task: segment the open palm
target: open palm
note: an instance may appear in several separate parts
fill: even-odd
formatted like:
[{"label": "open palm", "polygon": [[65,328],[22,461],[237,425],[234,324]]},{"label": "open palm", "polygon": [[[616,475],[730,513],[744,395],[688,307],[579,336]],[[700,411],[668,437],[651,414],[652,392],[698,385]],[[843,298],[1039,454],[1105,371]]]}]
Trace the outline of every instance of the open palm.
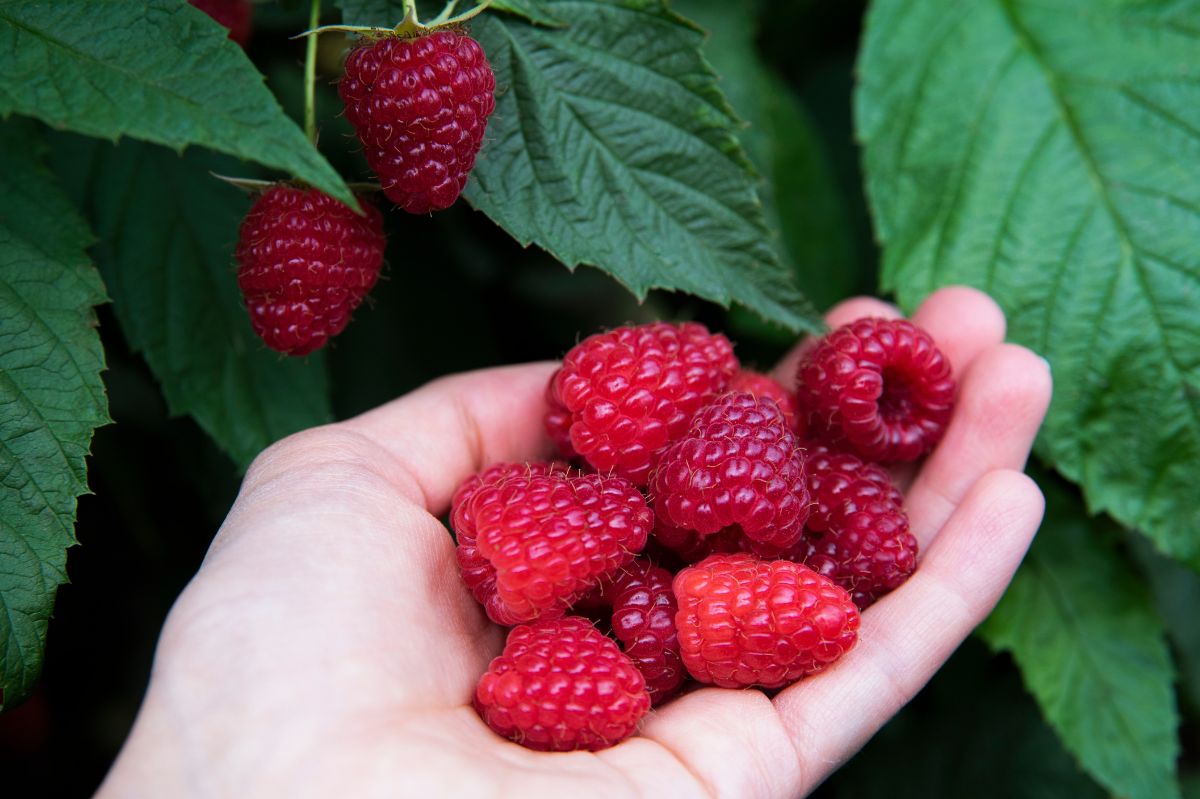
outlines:
[{"label": "open palm", "polygon": [[[355,419],[294,435],[260,455],[196,577],[177,602],[162,632],[148,694],[135,727],[100,794],[114,796],[571,797],[788,797],[806,794],[850,756],[922,686],[999,599],[1041,521],[1042,499],[1035,485],[1020,473],[1050,396],[1049,373],[1043,361],[1020,347],[1003,344],[1004,317],[988,297],[967,289],[946,289],[932,296],[915,315],[952,361],[961,386],[956,413],[944,440],[917,472],[899,475],[923,559],[911,581],[864,612],[859,646],[831,669],[769,697],[756,690],[703,689],[684,695],[648,716],[638,736],[601,753],[535,753],[498,738],[486,728],[469,705],[476,681],[503,645],[504,630],[488,622],[459,579],[452,541],[440,520],[458,483],[491,462],[545,458],[550,446],[541,430],[542,392],[555,364],[533,364],[447,377]],[[896,315],[895,309],[873,300],[856,298],[830,312],[833,326],[866,315]],[[795,355],[777,373],[790,382]]]}]

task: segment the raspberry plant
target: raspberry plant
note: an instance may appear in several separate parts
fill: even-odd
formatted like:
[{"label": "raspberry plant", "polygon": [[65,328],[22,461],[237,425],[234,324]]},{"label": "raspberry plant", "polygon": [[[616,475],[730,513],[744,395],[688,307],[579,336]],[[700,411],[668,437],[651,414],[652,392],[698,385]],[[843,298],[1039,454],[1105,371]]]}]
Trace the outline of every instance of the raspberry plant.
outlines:
[{"label": "raspberry plant", "polygon": [[[1015,771],[1060,794],[1102,790],[1135,798],[1180,796],[1179,726],[1194,734],[1200,688],[1200,650],[1190,609],[1200,600],[1200,521],[1193,483],[1200,461],[1200,108],[1200,3],[1103,0],[872,0],[867,7],[852,98],[858,153],[838,125],[819,122],[823,91],[850,103],[850,89],[809,70],[847,12],[804,3],[697,0],[495,0],[489,8],[418,8],[406,1],[272,2],[242,3],[0,0],[0,631],[0,708],[15,708],[36,687],[58,586],[66,581],[78,496],[87,493],[92,432],[118,415],[115,440],[135,442],[138,421],[115,412],[132,371],[153,375],[170,414],[189,418],[228,458],[205,474],[236,475],[272,440],[366,406],[434,374],[496,361],[506,352],[490,341],[499,326],[555,341],[554,350],[521,349],[526,357],[561,357],[577,339],[634,319],[702,317],[765,356],[821,324],[806,296],[823,308],[865,286],[853,264],[875,269],[873,243],[856,234],[858,155],[871,227],[879,245],[879,285],[909,311],[936,286],[965,282],[991,292],[1008,313],[1010,338],[1043,354],[1053,365],[1057,390],[1033,469],[1050,500],[1039,542],[980,639],[1011,656],[1050,729],[988,693],[988,743],[1011,735]],[[377,193],[390,245],[376,301],[365,301],[334,346],[299,358],[280,358],[255,337],[232,261],[239,226],[262,186],[286,182],[358,208],[354,193],[382,184],[344,117],[337,88],[346,52],[366,33],[331,31],[293,42],[288,38],[325,26],[418,30],[463,12],[471,17],[450,29],[477,40],[495,75],[494,107],[460,200],[438,216],[403,218]],[[921,756],[895,742],[919,722],[904,716],[824,791],[864,795]],[[140,468],[139,478],[192,462],[179,422]],[[1000,687],[967,656],[928,692],[935,707],[954,680]],[[691,540],[679,538],[689,560],[744,545],[730,536]],[[522,292],[550,297],[525,317],[487,315]],[[928,748],[970,758],[971,736]],[[234,36],[204,12],[235,8]],[[89,549],[106,547],[107,530],[84,530]],[[641,305],[621,300],[595,272],[624,287]],[[458,339],[429,324],[430,317],[459,329]]]}]

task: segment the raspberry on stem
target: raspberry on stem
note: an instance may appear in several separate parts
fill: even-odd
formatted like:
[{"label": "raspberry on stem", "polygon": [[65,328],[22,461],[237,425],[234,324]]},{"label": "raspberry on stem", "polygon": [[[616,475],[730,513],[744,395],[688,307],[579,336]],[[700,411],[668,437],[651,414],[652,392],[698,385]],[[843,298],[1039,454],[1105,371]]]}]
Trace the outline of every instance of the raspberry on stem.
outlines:
[{"label": "raspberry on stem", "polygon": [[477,686],[473,703],[483,720],[493,731],[530,749],[542,751],[599,750],[612,746],[632,735],[651,704],[641,672],[613,641],[596,630],[590,622],[576,616],[515,627],[509,634],[503,653],[493,660]]},{"label": "raspberry on stem", "polygon": [[280,184],[270,187],[257,198],[241,225],[235,255],[239,268],[237,277],[254,331],[271,349],[291,355],[304,355],[319,349],[346,327],[352,314],[376,282],[381,271],[386,244],[381,213],[368,201],[360,196],[363,215],[320,191]]},{"label": "raspberry on stem", "polygon": [[950,364],[927,333],[907,320],[864,318],[832,331],[807,352],[798,369],[798,399],[806,415],[809,433],[828,443],[845,442],[868,461],[909,461],[929,452],[940,439],[952,412],[955,390]]},{"label": "raspberry on stem", "polygon": [[495,77],[482,49],[476,41],[461,31],[441,29],[411,38],[388,35],[373,41],[368,39],[348,55],[339,91],[348,118],[362,144],[369,165],[379,178],[386,196],[404,210],[418,215],[447,208],[461,195],[483,142],[487,122],[495,107]]}]

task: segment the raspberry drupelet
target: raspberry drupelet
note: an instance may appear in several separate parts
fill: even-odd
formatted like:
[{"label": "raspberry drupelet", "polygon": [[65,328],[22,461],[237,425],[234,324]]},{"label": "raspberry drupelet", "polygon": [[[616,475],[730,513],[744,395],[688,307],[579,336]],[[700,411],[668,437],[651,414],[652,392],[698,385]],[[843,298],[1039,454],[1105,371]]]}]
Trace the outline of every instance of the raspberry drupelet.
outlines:
[{"label": "raspberry drupelet", "polygon": [[767,561],[748,554],[717,554],[679,572],[673,583],[679,610],[676,618],[681,656],[690,674],[701,682],[732,688],[755,686],[778,688],[826,668],[855,646],[860,619],[858,611],[845,590],[805,566],[786,560]]},{"label": "raspberry drupelet", "polygon": [[500,464],[467,481],[457,492],[452,505],[452,518],[458,542],[457,556],[464,580],[493,621],[506,625],[563,615],[570,605],[627,564],[644,546],[653,522],[653,515],[639,491],[623,478],[571,473],[559,464]]},{"label": "raspberry drupelet", "polygon": [[278,184],[266,190],[251,207],[240,228],[235,257],[239,265],[237,280],[255,332],[271,349],[291,355],[304,355],[319,349],[346,327],[352,314],[377,281],[383,262],[386,244],[381,213],[364,198],[359,197],[363,215],[318,190]]},{"label": "raspberry drupelet", "polygon": [[955,390],[950,364],[927,333],[907,320],[864,318],[832,331],[807,352],[798,369],[798,397],[810,435],[834,445],[844,441],[867,461],[909,461],[924,455],[941,439],[952,412]]},{"label": "raspberry drupelet", "polygon": [[686,431],[692,415],[717,394],[723,392],[739,366],[727,337],[709,332],[703,325],[656,323],[633,327],[623,327],[587,338],[568,352],[560,370],[552,377],[547,392],[546,429],[566,457],[581,457],[599,473],[620,475],[639,486],[645,486],[660,454]]},{"label": "raspberry drupelet", "polygon": [[695,415],[685,436],[663,452],[648,489],[660,524],[711,535],[735,526],[747,537],[783,549],[799,541],[810,509],[803,454],[776,403],[769,398],[759,399],[748,393],[732,392],[719,397]]},{"label": "raspberry drupelet", "polygon": [[344,77],[338,87],[348,118],[361,141],[368,164],[378,176],[386,196],[404,210],[418,215],[452,206],[462,192],[483,143],[487,122],[495,107],[495,77],[482,49],[472,37],[454,30],[440,30],[414,38],[389,36],[362,44],[347,57]]},{"label": "raspberry drupelet", "polygon": [[495,732],[530,749],[542,751],[598,750],[613,746],[633,734],[651,704],[641,672],[613,641],[596,630],[590,622],[576,616],[519,626],[511,631],[502,654],[493,660],[477,686],[473,703],[486,724]]}]

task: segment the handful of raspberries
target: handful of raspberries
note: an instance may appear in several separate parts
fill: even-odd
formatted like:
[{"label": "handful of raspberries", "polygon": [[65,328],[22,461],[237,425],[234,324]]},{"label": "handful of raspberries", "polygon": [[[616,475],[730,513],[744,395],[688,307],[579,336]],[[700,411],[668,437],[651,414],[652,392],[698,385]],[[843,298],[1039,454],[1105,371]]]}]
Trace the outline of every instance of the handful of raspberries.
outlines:
[{"label": "handful of raspberries", "polygon": [[493,621],[512,628],[502,653],[478,682],[474,706],[493,731],[534,750],[602,750],[632,735],[649,709],[671,699],[690,680],[720,687],[777,689],[829,667],[856,645],[861,610],[903,583],[916,568],[917,543],[910,531],[901,493],[880,463],[913,460],[933,449],[949,422],[956,388],[948,361],[925,332],[904,320],[860,319],[816,341],[801,359],[795,392],[764,375],[741,369],[729,340],[695,323],[630,326],[591,336],[572,349],[547,386],[546,428],[563,461],[496,464],[467,480],[453,497],[451,513],[462,579]]}]

